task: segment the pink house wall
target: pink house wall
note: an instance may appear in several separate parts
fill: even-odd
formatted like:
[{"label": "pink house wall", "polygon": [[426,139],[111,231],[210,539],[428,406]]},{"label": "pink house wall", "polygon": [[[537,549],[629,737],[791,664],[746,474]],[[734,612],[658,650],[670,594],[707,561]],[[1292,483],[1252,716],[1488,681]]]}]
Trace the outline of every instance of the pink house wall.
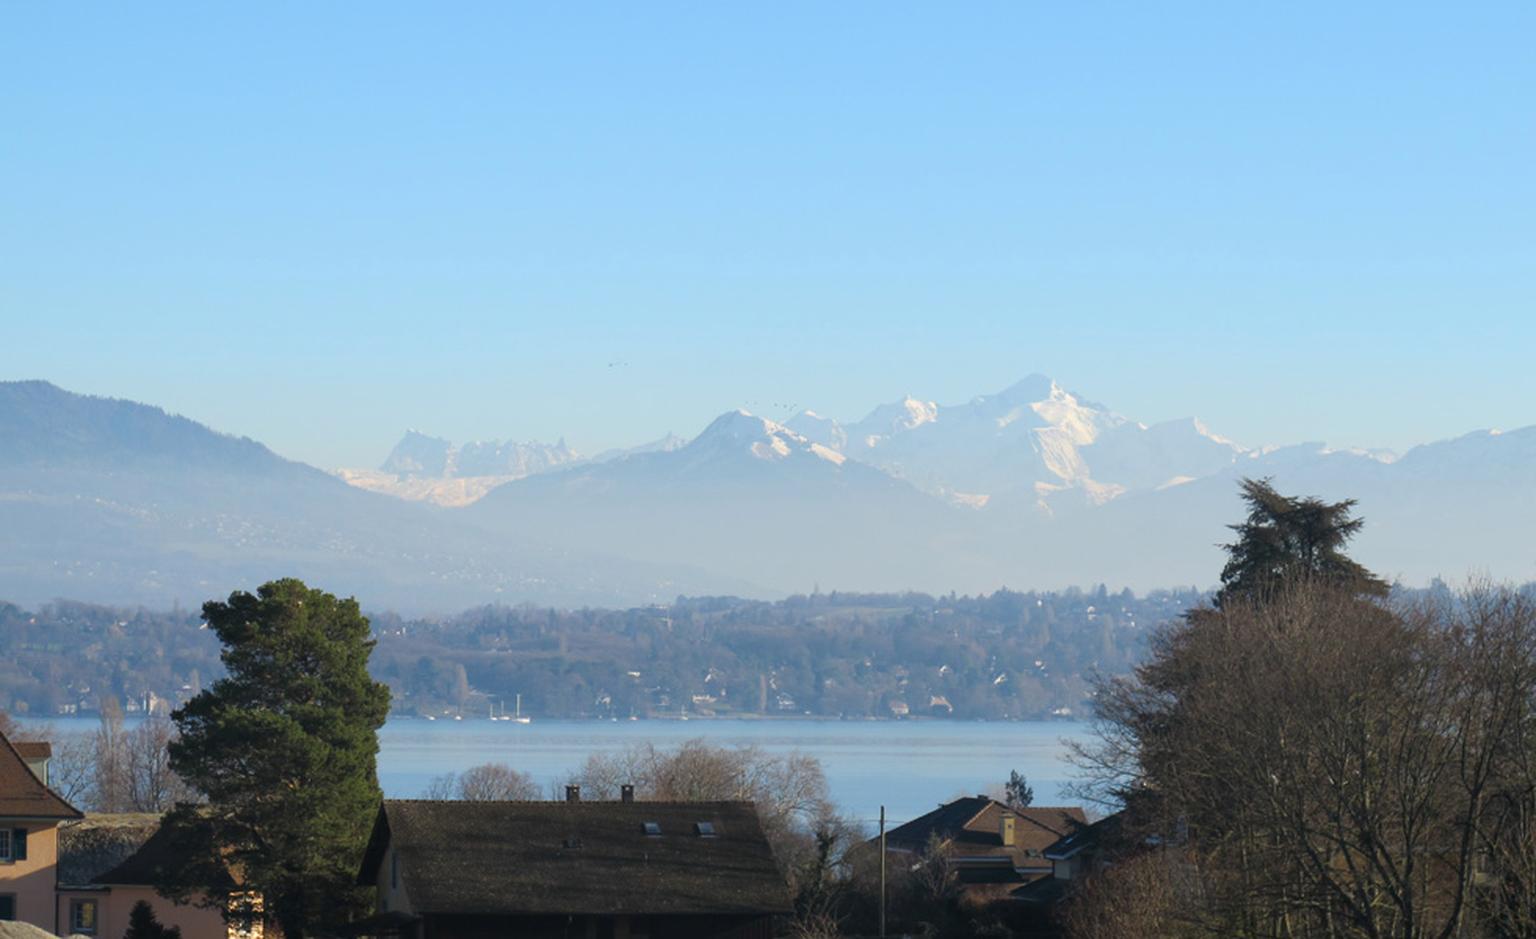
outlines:
[{"label": "pink house wall", "polygon": [[53,900],[58,839],[55,821],[30,821],[0,819],[0,827],[11,829],[25,828],[27,832],[27,859],[0,863],[0,894],[14,895],[16,902],[16,919],[53,932],[55,928]]},{"label": "pink house wall", "polygon": [[58,933],[68,936],[70,924],[70,899],[94,900],[98,903],[96,939],[122,939],[128,927],[131,910],[141,900],[149,903],[160,923],[180,928],[183,939],[227,939],[229,930],[218,910],[191,904],[178,904],[158,895],[153,888],[145,886],[116,886],[91,890],[59,890],[57,903]]}]

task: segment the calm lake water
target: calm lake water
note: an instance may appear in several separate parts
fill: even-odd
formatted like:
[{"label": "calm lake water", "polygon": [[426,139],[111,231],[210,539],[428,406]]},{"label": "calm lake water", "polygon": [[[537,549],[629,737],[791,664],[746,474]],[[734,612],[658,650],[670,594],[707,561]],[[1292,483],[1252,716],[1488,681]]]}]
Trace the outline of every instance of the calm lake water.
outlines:
[{"label": "calm lake water", "polygon": [[[667,748],[697,737],[720,746],[755,746],[772,753],[801,752],[821,760],[834,799],[844,813],[872,822],[882,804],[897,824],[959,794],[974,794],[1002,784],[1014,768],[1031,780],[1039,804],[1069,804],[1061,788],[1074,778],[1063,740],[1086,738],[1087,725],[1070,721],[1021,722],[718,720],[671,721],[653,720],[611,722],[537,720],[527,725],[481,719],[447,720],[391,719],[380,732],[380,779],[387,797],[419,797],[434,776],[488,762],[503,762],[533,775],[543,786],[558,786],[593,753],[611,752],[647,742]],[[49,721],[59,733],[90,732],[97,726],[90,720]]]}]

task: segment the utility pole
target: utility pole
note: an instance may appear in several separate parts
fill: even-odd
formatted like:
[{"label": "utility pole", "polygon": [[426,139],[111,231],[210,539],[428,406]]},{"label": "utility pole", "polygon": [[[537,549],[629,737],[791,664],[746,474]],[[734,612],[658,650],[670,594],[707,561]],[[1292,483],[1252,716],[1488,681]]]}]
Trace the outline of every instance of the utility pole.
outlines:
[{"label": "utility pole", "polygon": [[887,862],[886,839],[886,810],[884,804],[880,807],[879,830],[880,878],[879,919],[879,939],[885,939],[886,935],[886,866]]}]

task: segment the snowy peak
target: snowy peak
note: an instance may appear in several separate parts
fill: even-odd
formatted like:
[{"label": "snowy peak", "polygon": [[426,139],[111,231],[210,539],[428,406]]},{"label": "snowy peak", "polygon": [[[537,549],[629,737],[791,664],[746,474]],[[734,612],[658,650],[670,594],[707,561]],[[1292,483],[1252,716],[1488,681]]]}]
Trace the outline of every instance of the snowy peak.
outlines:
[{"label": "snowy peak", "polygon": [[582,458],[562,439],[553,445],[536,442],[499,441],[473,441],[457,447],[447,439],[427,435],[413,429],[408,430],[380,467],[380,472],[413,478],[522,477],[574,462]]},{"label": "snowy peak", "polygon": [[761,461],[776,462],[802,457],[808,457],[840,465],[845,458],[833,449],[817,443],[781,424],[739,409],[724,414],[717,418],[683,449],[684,453],[698,457],[739,457],[744,455]]},{"label": "snowy peak", "polygon": [[452,443],[446,439],[429,436],[414,429],[408,429],[403,437],[394,447],[379,468],[380,472],[411,476],[443,477],[449,475],[450,460],[454,449]]},{"label": "snowy peak", "polygon": [[810,410],[804,410],[785,423],[788,428],[815,443],[836,451],[844,451],[848,439],[846,429],[834,419],[822,416]]},{"label": "snowy peak", "polygon": [[898,401],[878,406],[852,428],[851,436],[856,444],[866,447],[874,447],[887,438],[914,430],[937,419],[939,410],[935,402],[919,400],[909,395]]},{"label": "snowy peak", "polygon": [[791,428],[808,439],[878,467],[937,495],[984,504],[990,496],[1014,492],[1037,495],[1043,499],[1070,489],[1097,505],[1131,491],[1152,489],[1176,478],[1203,476],[1229,466],[1247,450],[1215,434],[1194,418],[1145,426],[1071,392],[1050,377],[1037,372],[994,394],[979,395],[960,405],[942,405],[912,396],[877,407],[857,423],[845,426],[808,410],[789,421]]}]

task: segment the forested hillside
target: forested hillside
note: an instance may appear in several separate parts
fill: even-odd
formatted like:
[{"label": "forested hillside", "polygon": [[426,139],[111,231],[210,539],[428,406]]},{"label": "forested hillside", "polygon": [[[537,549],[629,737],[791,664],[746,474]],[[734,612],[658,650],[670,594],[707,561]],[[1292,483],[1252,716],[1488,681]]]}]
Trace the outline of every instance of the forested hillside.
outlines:
[{"label": "forested hillside", "polygon": [[[601,717],[762,714],[783,716],[1021,718],[1080,711],[1088,672],[1122,672],[1139,658],[1148,630],[1201,600],[1198,592],[1113,593],[1102,589],[1056,593],[999,592],[983,597],[826,593],[769,602],[724,598],[678,599],[674,604],[621,610],[559,610],[529,606],[477,608],[444,620],[405,619],[388,612],[372,616],[378,643],[372,669],[394,690],[396,714],[487,716],[522,696],[524,711],[540,717]],[[174,704],[220,674],[216,645],[192,611],[155,612],[58,601],[31,611],[0,604],[0,706],[39,716],[94,712],[103,696],[117,697],[131,711],[155,697]]]}]

